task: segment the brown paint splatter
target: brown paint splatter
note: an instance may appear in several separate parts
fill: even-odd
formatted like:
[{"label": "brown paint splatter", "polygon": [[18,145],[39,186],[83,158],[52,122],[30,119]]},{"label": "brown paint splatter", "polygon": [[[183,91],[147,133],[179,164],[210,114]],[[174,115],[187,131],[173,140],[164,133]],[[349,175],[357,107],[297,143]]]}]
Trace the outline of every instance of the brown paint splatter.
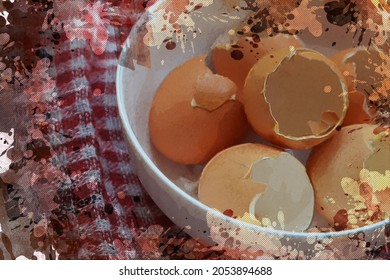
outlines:
[{"label": "brown paint splatter", "polygon": [[231,209],[227,209],[222,213],[225,215],[231,217],[233,217],[233,213],[234,214],[232,210]]},{"label": "brown paint splatter", "polygon": [[233,50],[231,53],[231,57],[236,60],[240,60],[243,59],[244,55],[243,55],[242,51],[238,50]]},{"label": "brown paint splatter", "polygon": [[340,209],[336,214],[334,217],[334,227],[336,231],[340,231],[344,230],[348,228],[348,214],[346,209]]},{"label": "brown paint splatter", "polygon": [[166,43],[166,49],[171,50],[175,49],[176,47],[176,43],[172,41],[170,41]]},{"label": "brown paint splatter", "polygon": [[357,22],[357,17],[355,9],[356,5],[355,3],[349,0],[343,0],[341,1],[334,1],[326,3],[324,9],[325,7],[325,11],[327,14],[327,19],[330,23],[335,25],[342,26],[348,24],[352,22]]}]

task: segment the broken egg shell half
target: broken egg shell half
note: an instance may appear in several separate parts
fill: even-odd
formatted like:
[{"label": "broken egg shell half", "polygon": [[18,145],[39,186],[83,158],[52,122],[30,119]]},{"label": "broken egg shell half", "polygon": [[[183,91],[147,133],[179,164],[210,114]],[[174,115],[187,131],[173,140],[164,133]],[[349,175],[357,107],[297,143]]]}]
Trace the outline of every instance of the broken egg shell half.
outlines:
[{"label": "broken egg shell half", "polygon": [[368,225],[382,220],[390,216],[390,130],[367,124],[345,126],[331,138],[313,149],[307,163],[307,171],[313,185],[315,193],[315,201],[317,210],[338,230],[349,229]]},{"label": "broken egg shell half", "polygon": [[[204,94],[213,94],[212,87],[219,97],[219,90],[224,90],[230,86],[224,87],[217,83],[211,83],[209,87],[198,85],[202,83],[199,78],[211,73],[204,63],[205,54],[191,59],[174,69],[162,82],[153,100],[149,116],[149,129],[151,141],[158,151],[168,158],[176,162],[184,164],[194,164],[205,163],[221,150],[236,144],[243,138],[248,126],[242,104],[232,99],[225,100],[213,110],[209,108],[210,110],[194,104],[194,97],[198,96],[198,102],[208,104],[203,98]],[[200,86],[203,92],[199,94],[196,88]],[[214,77],[220,82],[221,77]],[[209,82],[213,77],[207,76]],[[225,98],[226,91],[221,98]]]},{"label": "broken egg shell half", "polygon": [[292,46],[296,48],[303,48],[304,46],[302,42],[294,35],[278,34],[272,37],[261,37],[257,34],[238,36],[235,32],[235,36],[227,42],[224,42],[222,38],[217,39],[212,50],[212,62],[216,73],[229,78],[236,84],[238,89],[237,97],[240,101],[243,86],[247,75],[250,70],[257,61],[271,52],[287,46]]},{"label": "broken egg shell half", "polygon": [[382,85],[385,79],[389,77],[390,73],[389,57],[384,54],[381,50],[373,47],[368,48],[363,47],[344,50],[329,58],[335,62],[338,67],[345,78],[349,94],[349,98],[352,109],[347,112],[347,120],[344,124],[344,126],[362,123],[362,118],[364,119],[363,123],[367,123],[371,122],[374,113],[372,109],[370,110],[368,106],[368,98],[376,99],[378,94],[386,94],[385,91],[381,92]]},{"label": "broken egg shell half", "polygon": [[347,90],[344,79],[334,63],[318,52],[307,49],[284,48],[271,53],[256,63],[249,72],[244,87],[242,100],[248,120],[255,132],[265,139],[272,143],[286,148],[299,149],[308,149],[328,139],[343,122],[348,106]]},{"label": "broken egg shell half", "polygon": [[313,214],[314,204],[314,195],[312,187],[304,166],[298,160],[288,153],[266,145],[248,143],[231,147],[219,153],[209,161],[202,173],[199,181],[198,196],[200,201],[212,208],[229,215],[239,220],[271,228],[292,231],[303,231],[310,225]]}]

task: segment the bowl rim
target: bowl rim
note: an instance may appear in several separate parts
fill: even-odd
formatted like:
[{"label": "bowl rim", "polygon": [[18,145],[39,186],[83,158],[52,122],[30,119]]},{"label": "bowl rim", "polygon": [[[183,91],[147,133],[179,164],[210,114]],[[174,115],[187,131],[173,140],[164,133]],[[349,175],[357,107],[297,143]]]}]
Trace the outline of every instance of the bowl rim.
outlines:
[{"label": "bowl rim", "polygon": [[[157,166],[146,153],[137,138],[127,117],[126,107],[124,102],[125,90],[122,85],[124,67],[132,71],[136,71],[129,68],[118,63],[116,74],[116,101],[117,99],[119,113],[122,124],[127,136],[135,150],[135,151],[144,161],[156,177],[162,180],[165,185],[172,191],[177,193],[186,200],[203,211],[205,213],[211,213],[219,219],[224,220],[238,226],[243,226],[255,232],[278,236],[298,238],[313,238],[320,239],[336,237],[342,237],[354,235],[364,232],[374,231],[390,224],[390,218],[384,220],[376,223],[353,229],[330,232],[296,232],[263,227],[237,220],[231,217],[227,216],[215,209],[209,207],[183,190],[171,181]],[[144,13],[133,26],[121,50],[121,56],[126,50],[125,44],[131,45],[132,39],[136,37],[137,31],[136,31],[156,9],[158,5],[166,0],[159,0],[151,6]],[[139,64],[137,67],[141,67]]]}]

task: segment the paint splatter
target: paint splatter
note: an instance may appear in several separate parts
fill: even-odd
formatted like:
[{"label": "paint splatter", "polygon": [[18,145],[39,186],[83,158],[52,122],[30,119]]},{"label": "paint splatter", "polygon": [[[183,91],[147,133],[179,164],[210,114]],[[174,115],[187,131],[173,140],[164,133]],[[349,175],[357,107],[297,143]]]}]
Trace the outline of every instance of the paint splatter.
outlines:
[{"label": "paint splatter", "polygon": [[[117,167],[112,169],[112,174],[103,174],[105,159],[116,158],[111,149],[99,149],[97,137],[105,138],[104,143],[116,143],[122,163],[129,160],[118,132],[99,130],[102,121],[118,121],[114,106],[89,108],[84,96],[101,102],[111,90],[102,80],[90,87],[78,84],[88,68],[76,67],[70,76],[62,75],[64,54],[75,57],[73,61],[90,60],[91,53],[100,58],[110,53],[110,35],[116,30],[123,41],[132,25],[140,16],[139,12],[158,1],[104,1],[30,0],[25,1],[2,1],[0,7],[0,97],[3,105],[2,116],[0,139],[0,259],[54,259],[69,258],[152,259],[299,259],[311,258],[326,259],[354,258],[358,256],[385,257],[388,247],[375,248],[375,241],[362,234],[343,238],[317,238],[308,241],[313,254],[308,254],[299,248],[300,244],[285,244],[286,239],[280,236],[253,233],[245,227],[231,226],[229,221],[216,219],[212,214],[206,218],[210,228],[204,229],[218,245],[206,246],[170,224],[143,227],[143,221],[151,215],[161,217],[153,211],[145,213],[148,197],[136,187],[140,184],[135,175],[123,175]],[[368,43],[387,49],[390,20],[387,6],[380,7],[376,0],[376,10],[367,8],[370,1],[329,1],[316,6],[310,1],[230,1],[183,0],[179,1],[166,1],[158,7],[152,7],[153,16],[138,28],[137,44],[132,44],[130,57],[135,58],[138,64],[151,67],[150,50],[161,48],[172,51],[189,46],[196,46],[196,40],[202,40],[202,32],[196,24],[200,21],[211,24],[216,21],[228,24],[233,17],[225,12],[249,11],[253,17],[241,34],[246,36],[249,31],[269,36],[279,33],[295,34],[305,30],[321,39],[336,26],[344,26],[349,33],[356,33],[355,40],[363,44]],[[390,122],[387,81],[378,88],[378,100],[370,100],[376,103],[382,122]],[[377,219],[375,196],[389,196],[388,192],[372,194],[369,188],[363,185],[359,189],[362,202],[371,209],[373,222]],[[222,3],[221,14],[212,15],[204,13],[205,9]],[[75,88],[66,87],[62,80],[74,77]],[[67,111],[63,108],[72,108],[71,98],[77,99],[77,111]],[[312,232],[333,232],[334,228],[314,228]],[[342,39],[328,43],[336,48],[342,43]],[[379,241],[386,231],[377,230],[376,235]],[[89,79],[99,72],[97,67],[90,71]],[[122,210],[131,214],[115,219]],[[83,51],[84,41],[92,53]],[[103,239],[93,243],[93,234]],[[241,54],[234,51],[233,57],[240,59]],[[88,134],[88,138],[80,138],[81,132]],[[116,189],[110,195],[106,192],[112,187]],[[80,130],[74,129],[73,123],[79,124]],[[328,17],[327,22],[322,21],[322,16]],[[77,162],[72,167],[68,162]],[[126,221],[118,225],[120,219]],[[98,160],[94,157],[100,152]]]},{"label": "paint splatter", "polygon": [[175,39],[183,49],[187,39],[186,38],[186,34],[193,33],[189,38],[195,38],[197,31],[191,13],[198,10],[203,7],[207,7],[214,2],[211,0],[197,0],[191,1],[187,0],[175,1],[168,0],[163,2],[156,9],[151,19],[146,24],[147,33],[144,37],[143,41],[148,47],[157,46],[161,46],[166,39]]},{"label": "paint splatter", "polygon": [[7,152],[11,149],[13,148],[14,140],[14,129],[12,128],[9,133],[4,132],[0,132],[0,174],[4,173],[9,170],[10,165],[13,161],[8,157]]},{"label": "paint splatter", "polygon": [[76,39],[81,39],[88,40],[93,51],[97,55],[103,54],[106,48],[108,39],[108,33],[106,25],[110,22],[107,18],[106,6],[100,2],[95,2],[94,4],[90,4],[85,7],[81,9],[83,16],[83,20],[77,19],[77,18],[72,20],[64,26],[64,28],[67,38],[72,41]]}]

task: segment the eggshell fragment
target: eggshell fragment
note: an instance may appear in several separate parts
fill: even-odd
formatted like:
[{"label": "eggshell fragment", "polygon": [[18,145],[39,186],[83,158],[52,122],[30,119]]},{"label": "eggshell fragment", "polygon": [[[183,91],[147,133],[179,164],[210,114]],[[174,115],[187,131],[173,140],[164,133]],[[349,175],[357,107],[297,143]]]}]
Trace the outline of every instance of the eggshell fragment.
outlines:
[{"label": "eggshell fragment", "polygon": [[238,98],[240,99],[242,89],[244,85],[245,79],[252,66],[260,59],[273,51],[290,46],[298,48],[304,46],[303,44],[296,36],[284,34],[278,34],[272,37],[261,37],[256,34],[244,35],[240,37],[235,37],[235,41],[227,43],[220,43],[218,38],[212,51],[212,62],[215,68],[215,72],[229,78],[237,85],[238,91]]},{"label": "eggshell fragment", "polygon": [[374,125],[361,124],[344,127],[329,140],[314,148],[307,162],[307,169],[314,188],[316,208],[338,231],[368,225],[390,217],[390,172],[390,130],[379,129]]},{"label": "eggshell fragment", "polygon": [[[159,87],[152,103],[149,118],[149,129],[151,141],[158,150],[168,158],[176,162],[186,164],[194,164],[205,163],[220,151],[239,142],[247,131],[247,123],[242,104],[232,99],[224,100],[211,108],[201,108],[202,106],[207,107],[208,102],[204,95],[210,95],[210,104],[214,104],[213,93],[217,101],[226,94],[226,88],[229,94],[235,90],[231,82],[219,77],[207,76],[212,74],[204,62],[205,55],[189,60],[169,73]],[[198,80],[205,77],[209,79],[216,79],[220,82],[209,87],[201,89],[202,93],[198,92],[202,86]],[[200,102],[201,106],[193,103],[194,97]]]},{"label": "eggshell fragment", "polygon": [[312,187],[303,165],[291,155],[275,148],[259,144],[252,144],[248,143],[229,148],[217,154],[206,166],[203,171],[199,182],[198,197],[203,203],[224,213],[229,212],[231,216],[240,220],[267,227],[295,231],[305,230],[309,226],[313,214],[314,202],[314,196]]},{"label": "eggshell fragment", "polygon": [[343,121],[348,107],[347,91],[344,79],[333,62],[318,52],[306,49],[285,48],[276,51],[257,62],[249,72],[244,87],[242,101],[249,121],[256,133],[272,143],[288,148],[299,149],[305,149],[313,147],[329,138]]},{"label": "eggshell fragment", "polygon": [[229,100],[234,100],[237,92],[237,86],[229,79],[225,77],[210,72],[206,72],[198,78],[195,84],[195,91],[193,99],[193,105],[207,110],[212,111],[218,108],[222,105]]}]

